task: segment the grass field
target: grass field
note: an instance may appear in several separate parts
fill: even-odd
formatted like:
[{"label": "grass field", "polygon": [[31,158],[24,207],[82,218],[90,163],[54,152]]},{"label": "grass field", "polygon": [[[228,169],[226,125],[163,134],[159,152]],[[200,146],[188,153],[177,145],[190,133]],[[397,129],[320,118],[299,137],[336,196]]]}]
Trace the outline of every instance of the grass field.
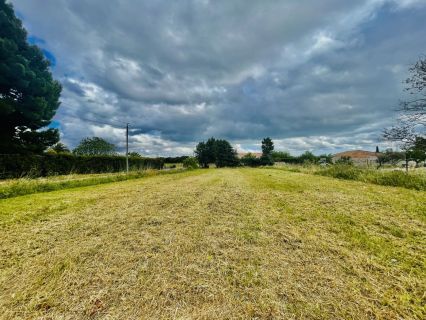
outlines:
[{"label": "grass field", "polygon": [[0,319],[9,319],[319,319],[425,319],[426,312],[426,192],[390,187],[274,169],[242,169],[199,170],[29,195],[0,200]]},{"label": "grass field", "polygon": [[88,186],[134,179],[156,175],[169,174],[184,170],[183,168],[173,168],[175,169],[157,170],[149,170],[131,171],[126,174],[125,172],[96,174],[75,174],[55,176],[43,177],[31,179],[31,178],[10,179],[6,180],[0,180],[0,199],[4,199],[24,195],[41,192],[53,191],[57,190]]}]

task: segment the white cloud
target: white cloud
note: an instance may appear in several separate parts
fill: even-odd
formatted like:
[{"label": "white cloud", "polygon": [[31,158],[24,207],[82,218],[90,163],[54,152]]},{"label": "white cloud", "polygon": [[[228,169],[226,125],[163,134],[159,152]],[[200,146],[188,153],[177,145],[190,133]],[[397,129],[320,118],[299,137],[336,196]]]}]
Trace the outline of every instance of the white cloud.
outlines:
[{"label": "white cloud", "polygon": [[426,1],[424,0],[391,0],[398,8],[405,9],[409,8],[425,6],[426,5]]},{"label": "white cloud", "polygon": [[46,40],[44,47],[56,56],[55,76],[63,83],[62,105],[55,119],[60,122],[64,141],[73,146],[83,137],[98,134],[122,147],[123,123],[130,122],[133,127],[131,146],[145,154],[180,154],[191,151],[196,142],[212,135],[233,140],[243,151],[258,148],[260,139],[270,134],[284,148],[288,143],[296,153],[307,148],[324,151],[344,147],[368,146],[379,134],[382,127],[390,123],[408,64],[414,62],[424,49],[421,39],[426,31],[422,18],[426,13],[425,0],[374,0],[352,1],[333,0],[267,1],[222,1],[192,0],[173,2],[168,1],[92,0],[13,0],[15,7],[23,17],[30,34]]}]

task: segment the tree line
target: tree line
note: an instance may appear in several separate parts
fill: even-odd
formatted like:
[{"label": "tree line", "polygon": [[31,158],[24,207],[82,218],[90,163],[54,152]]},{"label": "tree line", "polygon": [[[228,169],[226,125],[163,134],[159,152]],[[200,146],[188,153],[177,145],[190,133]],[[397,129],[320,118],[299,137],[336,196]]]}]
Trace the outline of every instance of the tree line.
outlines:
[{"label": "tree line", "polygon": [[231,167],[240,166],[240,165],[253,167],[262,166],[270,166],[277,162],[283,162],[293,164],[304,164],[308,163],[313,164],[328,163],[332,163],[332,154],[323,154],[319,156],[314,155],[312,152],[308,151],[298,156],[294,156],[285,151],[275,151],[273,140],[269,137],[264,138],[261,142],[261,147],[262,153],[260,157],[257,156],[253,153],[246,153],[240,158],[229,142],[225,140],[212,137],[206,141],[198,143],[194,152],[196,160],[197,160],[201,168],[207,168],[213,163],[216,167]]},{"label": "tree line", "polygon": [[215,164],[216,167],[235,167],[240,165],[245,162],[249,166],[248,162],[251,161],[250,165],[271,165],[273,164],[272,154],[274,147],[272,140],[268,137],[262,140],[262,155],[259,160],[249,154],[244,157],[240,161],[236,151],[227,140],[221,139],[216,139],[213,137],[204,142],[205,141],[198,143],[194,152],[199,165],[203,168],[208,168],[210,164]]},{"label": "tree line", "polygon": [[[57,143],[47,150],[47,153],[54,154],[54,153],[63,154],[69,154],[89,156],[97,156],[101,155],[108,156],[112,156],[117,155],[115,145],[99,137],[87,137],[82,139],[76,148],[71,151],[64,143],[60,142]],[[140,154],[133,152],[135,153],[129,153],[130,156],[140,157]]]}]

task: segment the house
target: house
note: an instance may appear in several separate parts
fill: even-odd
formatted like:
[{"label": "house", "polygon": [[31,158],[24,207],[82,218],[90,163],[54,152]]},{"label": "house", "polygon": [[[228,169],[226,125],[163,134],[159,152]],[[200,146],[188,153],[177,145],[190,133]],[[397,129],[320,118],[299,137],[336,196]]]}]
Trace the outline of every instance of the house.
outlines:
[{"label": "house", "polygon": [[332,160],[334,163],[340,159],[347,157],[349,157],[354,164],[357,165],[365,165],[367,166],[372,165],[376,165],[378,162],[378,157],[380,153],[361,150],[355,150],[353,151],[347,151],[335,154],[332,158]]}]

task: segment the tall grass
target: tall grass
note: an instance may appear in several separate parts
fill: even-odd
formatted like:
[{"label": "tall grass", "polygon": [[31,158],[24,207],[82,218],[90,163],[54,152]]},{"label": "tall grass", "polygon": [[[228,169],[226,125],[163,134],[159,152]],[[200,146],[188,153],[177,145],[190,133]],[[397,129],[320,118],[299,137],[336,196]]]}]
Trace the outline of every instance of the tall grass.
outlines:
[{"label": "tall grass", "polygon": [[426,170],[419,169],[413,170],[408,173],[402,170],[382,169],[365,168],[342,164],[332,165],[325,167],[321,167],[317,165],[304,165],[286,164],[284,165],[269,167],[264,167],[264,169],[281,170],[292,172],[309,174],[320,175],[339,179],[360,181],[379,185],[401,187],[423,191],[426,191]]},{"label": "tall grass", "polygon": [[169,174],[184,171],[184,169],[176,169],[174,170],[161,171],[157,170],[148,170],[129,172],[129,174],[121,173],[99,174],[92,174],[82,175],[76,174],[44,178],[40,178],[34,179],[26,178],[7,180],[0,182],[0,199],[8,198],[30,194],[72,188],[115,182],[133,179],[162,174]]},{"label": "tall grass", "polygon": [[414,173],[406,173],[402,171],[394,170],[396,171],[387,171],[383,170],[365,169],[348,165],[334,165],[326,168],[318,169],[315,174],[337,178],[339,179],[354,180],[381,185],[407,188],[412,189],[426,191],[426,175]]}]

